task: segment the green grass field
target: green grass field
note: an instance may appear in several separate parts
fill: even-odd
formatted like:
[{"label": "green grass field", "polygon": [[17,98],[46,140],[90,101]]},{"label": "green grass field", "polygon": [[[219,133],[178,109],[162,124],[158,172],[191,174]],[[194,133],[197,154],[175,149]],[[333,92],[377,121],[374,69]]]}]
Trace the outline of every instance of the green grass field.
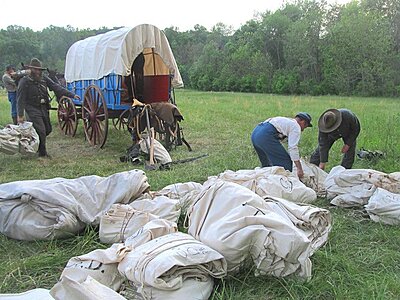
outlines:
[{"label": "green grass field", "polygon": [[[208,157],[189,163],[174,166],[172,170],[147,172],[152,191],[157,190],[171,183],[193,181],[203,183],[208,177],[227,170],[252,169],[258,166],[258,160],[250,142],[250,134],[257,123],[271,116],[291,116],[299,111],[308,111],[312,116],[316,125],[318,117],[325,109],[346,107],[355,112],[361,121],[362,130],[358,142],[358,147],[386,152],[385,159],[370,163],[356,159],[355,168],[371,168],[389,173],[400,170],[400,112],[398,99],[339,97],[282,96],[257,94],[198,92],[186,90],[176,91],[178,105],[185,119],[182,123],[185,137],[195,150],[191,153],[183,146],[171,152],[173,160],[187,158],[207,153]],[[312,256],[313,269],[311,281],[303,282],[295,278],[279,279],[265,276],[255,277],[251,265],[235,276],[230,276],[217,283],[212,299],[400,299],[400,228],[373,223],[362,211],[330,207],[327,200],[319,199],[315,205],[326,208],[332,212],[334,223],[329,242]],[[58,130],[55,117],[56,113],[52,110],[53,132],[48,139],[48,151],[52,156],[52,160],[39,160],[18,155],[10,156],[0,153],[0,183],[29,179],[41,179],[57,177],[73,178],[93,174],[104,176],[133,168],[131,164],[119,162],[119,158],[130,144],[130,138],[128,132],[120,132],[110,126],[108,139],[104,149],[91,148],[85,139],[81,123],[75,138],[64,137]],[[65,240],[31,242],[15,241],[0,235],[0,293],[16,293],[37,287],[50,288],[56,283],[68,259],[73,256],[83,254],[95,249],[107,247],[99,242],[96,228],[88,228],[83,235]],[[309,156],[317,143],[317,127],[303,131],[300,149],[302,156]],[[4,92],[0,90],[0,124],[4,125],[10,120],[9,105]],[[340,151],[342,145],[338,141],[331,151],[328,169],[340,163],[341,156]]]}]

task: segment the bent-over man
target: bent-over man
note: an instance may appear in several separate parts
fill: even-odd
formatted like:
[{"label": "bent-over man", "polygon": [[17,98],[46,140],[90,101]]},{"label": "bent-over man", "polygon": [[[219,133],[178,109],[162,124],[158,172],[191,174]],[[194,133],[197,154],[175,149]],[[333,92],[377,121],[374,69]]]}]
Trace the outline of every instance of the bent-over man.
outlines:
[{"label": "bent-over man", "polygon": [[[301,132],[308,127],[312,127],[311,123],[312,119],[308,113],[304,112],[299,112],[294,118],[282,117],[279,116],[270,118],[259,124],[256,127],[253,131],[251,138],[253,145],[259,157],[262,167],[277,166],[282,166],[287,170],[292,171],[293,163],[296,165],[298,178],[300,178],[304,175],[302,166],[300,162],[300,156],[298,146],[300,140]],[[288,151],[286,151],[281,142],[287,139],[288,143]]]},{"label": "bent-over man", "polygon": [[319,132],[318,139],[318,145],[310,158],[310,162],[318,166],[324,170],[327,162],[328,162],[329,151],[336,140],[341,139],[343,140],[344,144],[341,151],[344,155],[341,164],[344,168],[348,169],[352,168],[354,162],[356,149],[356,140],[360,132],[360,122],[354,113],[347,109],[327,109],[320,117],[318,123]]}]

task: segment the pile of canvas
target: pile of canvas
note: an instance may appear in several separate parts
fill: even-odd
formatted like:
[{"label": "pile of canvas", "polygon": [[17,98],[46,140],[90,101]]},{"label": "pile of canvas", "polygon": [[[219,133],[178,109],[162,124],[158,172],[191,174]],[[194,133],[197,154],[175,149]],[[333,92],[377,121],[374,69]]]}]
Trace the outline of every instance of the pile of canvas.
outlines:
[{"label": "pile of canvas", "polygon": [[23,124],[17,125],[8,125],[4,128],[0,130],[0,152],[12,155],[17,153],[26,154],[33,154],[38,151],[39,141],[39,137],[33,126],[32,122],[24,122]]},{"label": "pile of canvas", "polygon": [[29,180],[0,184],[0,232],[9,237],[21,240],[40,240],[65,237],[77,233],[87,224],[99,224],[100,218],[114,203],[129,203],[147,191],[149,187],[145,173],[139,170],[134,170],[114,174],[108,177],[101,177],[93,175],[72,179],[58,178],[43,180]]},{"label": "pile of canvas", "polygon": [[331,200],[331,204],[342,207],[358,207],[367,204],[370,198],[378,187],[394,193],[400,193],[400,172],[388,174],[378,171],[370,169],[346,169],[341,166],[335,166],[331,171],[325,181],[325,185],[327,192],[327,198]]},{"label": "pile of canvas", "polygon": [[154,194],[157,195],[161,195],[171,198],[169,199],[174,199],[178,200],[181,208],[182,214],[186,214],[187,209],[193,204],[196,198],[200,192],[202,188],[202,184],[194,182],[188,182],[184,183],[177,183],[169,185],[165,187],[159,191]]},{"label": "pile of canvas", "polygon": [[157,196],[153,198],[147,193],[129,204],[118,204],[112,205],[111,209],[101,216],[99,232],[100,241],[104,243],[116,243],[123,242],[140,228],[152,220],[160,218],[176,223],[177,223],[181,212],[178,200],[171,199],[165,196]]},{"label": "pile of canvas", "polygon": [[[115,298],[104,298],[104,296],[110,297],[115,293],[118,300],[124,298],[116,293],[124,280],[129,280],[141,296],[145,299],[208,299],[213,289],[213,278],[223,278],[226,274],[226,262],[222,255],[187,234],[177,232],[177,224],[161,219],[156,219],[147,223],[123,243],[114,244],[110,248],[102,250],[96,250],[84,255],[71,258],[62,273],[59,282],[52,288],[51,293],[56,299],[97,299],[89,297],[86,293],[93,294],[97,290],[90,287],[96,286],[103,294],[104,299],[113,299]],[[77,295],[81,292],[82,298],[71,298],[71,295]],[[87,284],[89,291],[82,291]]]},{"label": "pile of canvas", "polygon": [[[302,183],[303,183],[308,187],[312,189],[316,192],[318,197],[326,197],[325,181],[328,175],[325,171],[321,169],[317,166],[301,159],[301,162],[304,174],[303,178],[300,179]],[[293,164],[293,169],[292,174],[297,177],[297,169],[295,164]]]},{"label": "pile of canvas", "polygon": [[262,197],[279,197],[297,203],[313,203],[317,198],[316,192],[312,189],[306,186],[297,178],[283,168],[281,167],[266,167],[264,168],[257,168],[253,170],[226,171],[216,176],[209,177],[208,181],[203,185],[208,185],[217,180],[221,180],[238,184],[247,188]]},{"label": "pile of canvas", "polygon": [[270,198],[265,200],[249,189],[237,184],[216,179],[204,186],[202,191],[191,208],[189,218],[189,232],[193,237],[221,253],[226,259],[229,272],[237,271],[249,257],[253,260],[258,274],[267,274],[279,277],[283,277],[293,274],[306,278],[311,277],[311,265],[310,256],[322,245],[326,242],[331,225],[330,215],[328,211],[314,207],[306,206],[301,207],[296,204],[277,198]]}]

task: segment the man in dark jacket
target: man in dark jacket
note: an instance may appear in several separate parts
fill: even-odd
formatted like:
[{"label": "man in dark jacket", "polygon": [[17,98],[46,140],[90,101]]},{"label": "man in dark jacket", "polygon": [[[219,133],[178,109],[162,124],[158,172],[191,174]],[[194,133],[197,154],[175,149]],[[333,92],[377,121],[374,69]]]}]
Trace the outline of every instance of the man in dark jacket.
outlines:
[{"label": "man in dark jacket", "polygon": [[59,85],[55,83],[49,78],[41,73],[45,70],[45,69],[37,58],[33,58],[28,67],[31,71],[29,76],[26,76],[20,80],[17,92],[17,101],[18,123],[24,122],[24,113],[27,113],[27,119],[32,122],[34,127],[38,134],[40,139],[39,148],[39,157],[48,157],[46,149],[46,137],[51,133],[52,129],[48,110],[49,108],[49,99],[48,88],[53,91],[57,97],[66,96],[72,98],[80,98],[78,96]]},{"label": "man in dark jacket", "polygon": [[328,160],[329,151],[335,141],[341,138],[343,140],[344,144],[341,151],[344,154],[341,165],[347,169],[351,169],[354,162],[356,146],[356,140],[360,132],[360,122],[354,113],[347,109],[329,109],[320,116],[318,123],[319,130],[318,143],[317,147],[311,156],[310,162],[320,167],[321,169],[325,169],[325,166]]}]

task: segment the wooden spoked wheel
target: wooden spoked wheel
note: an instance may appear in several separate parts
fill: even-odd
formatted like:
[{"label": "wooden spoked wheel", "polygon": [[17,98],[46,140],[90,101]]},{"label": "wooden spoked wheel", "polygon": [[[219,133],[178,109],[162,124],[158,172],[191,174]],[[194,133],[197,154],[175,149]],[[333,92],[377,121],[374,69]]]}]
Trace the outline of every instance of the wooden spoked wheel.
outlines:
[{"label": "wooden spoked wheel", "polygon": [[118,118],[112,119],[113,124],[116,129],[119,130],[127,130],[128,128],[129,117],[130,113],[130,109],[125,109]]},{"label": "wooden spoked wheel", "polygon": [[82,118],[86,137],[91,145],[96,146],[103,147],[106,141],[108,132],[108,112],[106,104],[103,93],[98,87],[94,85],[90,85],[86,90],[84,96],[82,107]]},{"label": "wooden spoked wheel", "polygon": [[63,96],[58,103],[57,113],[59,126],[60,129],[65,135],[73,137],[76,133],[78,122],[76,107],[74,103],[71,98],[70,98]]}]

